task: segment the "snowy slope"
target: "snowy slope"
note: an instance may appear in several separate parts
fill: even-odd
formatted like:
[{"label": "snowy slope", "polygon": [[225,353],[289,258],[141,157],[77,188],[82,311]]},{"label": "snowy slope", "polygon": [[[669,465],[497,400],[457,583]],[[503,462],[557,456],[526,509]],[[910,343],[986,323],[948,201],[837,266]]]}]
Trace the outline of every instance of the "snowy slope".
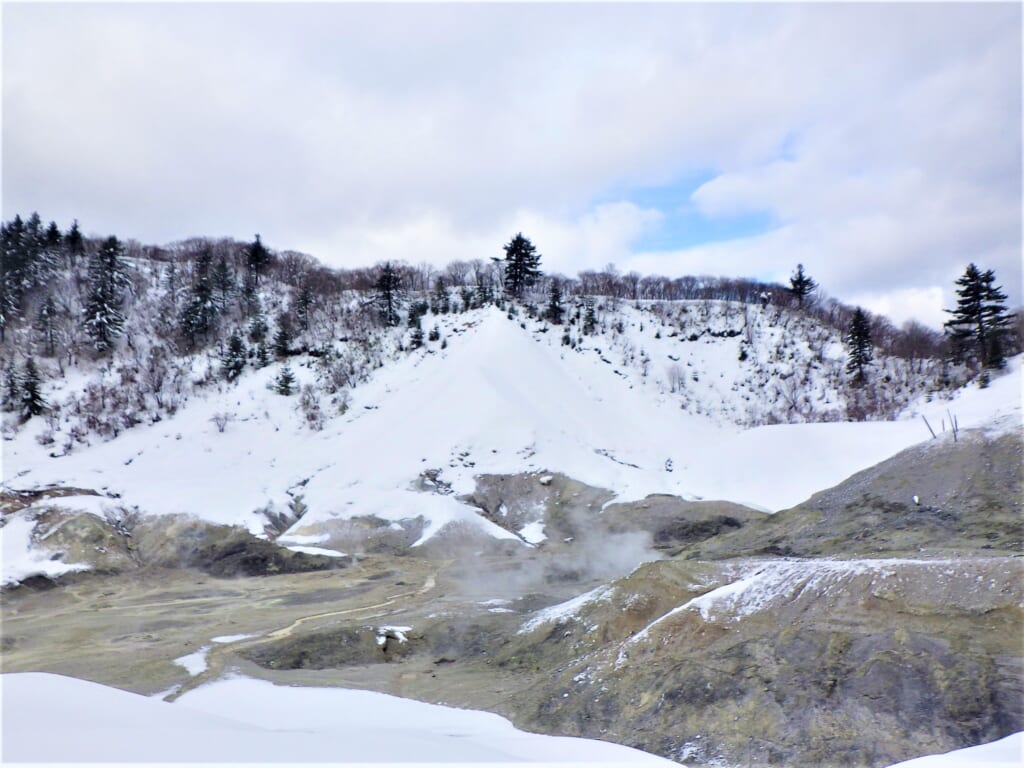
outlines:
[{"label": "snowy slope", "polygon": [[674,765],[671,761],[613,743],[574,738],[545,736],[517,731],[508,721],[494,714],[427,704],[376,693],[344,689],[283,687],[252,679],[229,678],[199,687],[172,704],[84,681],[43,673],[0,675],[3,706],[3,762],[116,762],[343,763],[539,763],[639,765]]},{"label": "snowy slope", "polygon": [[[686,411],[660,381],[614,362],[588,338],[574,349],[562,344],[557,332],[540,333],[541,324],[510,319],[492,308],[441,318],[446,348],[435,343],[378,370],[370,382],[354,390],[348,413],[328,419],[320,432],[307,429],[293,397],[282,397],[267,389],[280,364],[246,373],[239,382],[191,399],[174,418],[128,430],[112,441],[87,445],[54,459],[34,439],[38,429],[26,428],[5,444],[3,474],[8,487],[29,488],[54,484],[96,489],[117,497],[113,501],[151,514],[188,513],[216,522],[242,524],[258,534],[266,521],[259,511],[268,505],[280,510],[299,494],[308,509],[302,526],[369,514],[390,521],[424,518],[424,540],[456,520],[499,537],[512,536],[454,498],[473,489],[475,474],[558,471],[631,500],[653,493],[729,500],[772,511],[788,507],[920,441],[931,439],[922,412],[937,431],[952,413],[962,429],[997,422],[1001,428],[1021,428],[1020,359],[986,390],[969,389],[953,400],[920,404],[897,422],[787,424],[744,429]],[[439,469],[456,494],[442,495],[412,490],[413,482],[426,469]],[[213,421],[216,413],[231,417],[222,433]],[[297,365],[299,381],[313,379],[312,371]]]},{"label": "snowy slope", "polygon": [[[774,509],[792,504],[930,435],[922,421],[785,425],[739,430],[684,413],[670,400],[635,386],[597,357],[563,347],[551,335],[529,334],[493,308],[454,328],[448,350],[417,353],[381,371],[370,384],[356,391],[349,415],[331,420],[321,433],[305,431],[294,414],[294,401],[266,390],[277,366],[247,375],[235,389],[193,402],[173,420],[132,430],[113,440],[55,459],[46,457],[26,429],[5,451],[4,478],[20,487],[58,483],[120,493],[124,502],[154,513],[187,512],[221,522],[246,522],[259,531],[253,511],[269,502],[285,505],[288,490],[307,480],[303,498],[315,515],[376,514],[388,519],[425,513],[438,521],[466,518],[456,501],[410,493],[408,486],[424,468],[440,468],[458,492],[470,491],[474,473],[557,470],[630,499],[657,492],[734,500]],[[1015,361],[1012,374],[995,381],[988,391],[964,393],[963,404],[934,403],[919,410],[930,412],[937,428],[946,411],[957,412],[961,427],[977,426],[998,412],[1019,414],[1020,363]],[[225,411],[233,417],[222,434],[210,418]]]}]

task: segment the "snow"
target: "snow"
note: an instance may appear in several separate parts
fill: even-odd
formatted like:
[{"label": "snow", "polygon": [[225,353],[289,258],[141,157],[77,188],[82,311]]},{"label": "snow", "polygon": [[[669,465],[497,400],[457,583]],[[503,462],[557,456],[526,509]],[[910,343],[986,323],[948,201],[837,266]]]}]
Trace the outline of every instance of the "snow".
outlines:
[{"label": "snow", "polygon": [[90,566],[81,564],[70,564],[53,558],[53,553],[34,546],[32,537],[35,521],[31,516],[23,514],[7,516],[5,525],[0,530],[0,550],[2,557],[0,564],[0,582],[4,586],[16,584],[32,575],[41,575],[56,577],[66,573],[87,570]]},{"label": "snow", "polygon": [[572,618],[585,606],[594,602],[608,599],[614,589],[607,586],[601,586],[562,603],[537,611],[532,618],[523,624],[518,631],[518,634],[526,634],[545,624],[552,623],[560,623]]},{"label": "snow", "polygon": [[254,634],[236,634],[234,635],[227,635],[211,638],[211,642],[222,644],[232,643],[258,636]]},{"label": "snow", "polygon": [[286,545],[286,548],[292,551],[313,555],[318,555],[332,557],[345,557],[345,553],[335,550],[317,547],[298,545]]},{"label": "snow", "polygon": [[889,768],[1020,768],[1024,763],[1024,732],[1018,732],[993,742],[940,754],[923,756],[889,766]]},{"label": "snow", "polygon": [[185,668],[190,675],[196,676],[206,671],[208,667],[206,657],[209,647],[205,646],[193,653],[174,659],[174,663]]},{"label": "snow", "polygon": [[[151,514],[188,513],[216,523],[239,524],[262,536],[265,506],[284,511],[299,490],[307,512],[279,541],[288,547],[312,547],[326,540],[333,521],[372,515],[394,526],[422,520],[420,545],[448,527],[471,527],[496,538],[522,539],[484,518],[457,497],[474,491],[477,474],[537,472],[542,483],[556,472],[615,493],[617,501],[635,500],[654,493],[733,501],[770,512],[790,507],[912,445],[931,439],[921,414],[938,430],[954,414],[961,428],[1021,429],[1021,362],[1019,357],[983,391],[972,385],[952,400],[919,403],[894,422],[781,424],[744,429],[730,423],[750,396],[736,377],[735,339],[693,342],[653,337],[652,318],[624,306],[625,331],[613,350],[607,337],[583,337],[577,351],[561,344],[558,333],[535,333],[540,324],[511,320],[494,308],[438,318],[448,349],[420,349],[380,368],[369,382],[353,390],[348,412],[326,420],[323,431],[310,432],[297,408],[297,397],[280,397],[267,389],[281,365],[246,372],[236,384],[196,393],[174,418],[128,430],[112,441],[78,446],[68,455],[52,459],[27,426],[5,443],[3,477],[23,488],[60,484],[119,494],[117,503]],[[686,375],[687,408],[664,386],[659,361],[648,378],[619,360],[637,353],[677,357]],[[414,490],[417,478],[427,469],[441,470],[440,481],[451,484],[451,494]],[[95,512],[113,500],[79,496],[46,503]],[[529,544],[542,540],[537,520],[519,532]],[[223,433],[210,420],[215,412],[232,415]],[[230,482],[243,464],[251,483]],[[299,381],[312,380],[312,371],[295,364]],[[826,394],[817,378],[808,385]]]},{"label": "snow", "polygon": [[544,531],[545,525],[543,521],[534,521],[519,529],[519,535],[527,542],[535,545],[545,541],[547,537]]},{"label": "snow", "polygon": [[471,764],[509,762],[628,765],[675,765],[671,761],[609,742],[532,734],[516,730],[506,719],[493,714],[428,704],[376,693],[335,688],[287,687],[237,676],[209,683],[184,694],[173,704],[88,682],[44,673],[2,674],[4,762],[142,763],[146,762],[329,763],[435,762]]},{"label": "snow", "polygon": [[[907,569],[922,569],[928,572],[928,579],[950,594],[965,594],[971,587],[969,580],[980,578],[966,571],[956,571],[958,561],[950,559],[921,559],[889,558],[857,559],[813,558],[795,559],[748,560],[735,567],[735,572],[725,571],[727,582],[691,599],[654,620],[628,640],[627,644],[639,643],[647,638],[651,629],[671,617],[686,611],[697,611],[704,621],[735,622],[760,611],[770,610],[781,602],[800,594],[812,595],[817,599],[823,598],[834,588],[841,592],[844,588],[842,582],[850,576],[860,574],[876,574],[886,580]],[[993,561],[1002,562],[1012,571],[1018,563],[1017,558],[994,558]]]},{"label": "snow", "polygon": [[378,646],[384,646],[388,638],[393,638],[400,643],[406,643],[407,639],[406,633],[412,630],[412,626],[381,626],[376,628],[376,641]]}]

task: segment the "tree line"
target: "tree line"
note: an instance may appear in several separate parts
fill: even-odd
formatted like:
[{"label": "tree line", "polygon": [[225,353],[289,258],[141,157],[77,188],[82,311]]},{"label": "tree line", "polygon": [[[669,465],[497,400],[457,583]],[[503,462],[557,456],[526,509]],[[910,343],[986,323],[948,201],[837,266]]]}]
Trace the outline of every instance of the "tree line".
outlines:
[{"label": "tree line", "polygon": [[[424,310],[447,313],[457,304],[462,310],[508,300],[526,304],[555,326],[561,323],[569,302],[582,306],[589,295],[634,301],[714,300],[791,306],[840,331],[851,354],[847,368],[855,384],[865,382],[875,350],[914,361],[944,357],[985,370],[1000,367],[1007,356],[1021,350],[1020,334],[992,271],[970,265],[957,284],[958,301],[942,334],[912,321],[897,329],[887,319],[829,298],[800,264],[785,285],[740,278],[622,274],[611,264],[570,277],[541,271],[541,255],[531,239],[518,232],[503,246],[504,256],[448,263],[445,267],[391,261],[365,268],[329,269],[303,253],[268,249],[258,234],[250,242],[194,238],[158,248],[114,237],[85,237],[76,219],[66,230],[33,214],[2,223],[2,261],[0,265],[0,344],[13,326],[30,330],[30,347],[48,358],[67,353],[67,362],[85,348],[97,357],[108,353],[124,333],[126,316],[136,298],[134,275],[143,263],[160,271],[159,332],[181,350],[197,350],[215,341],[221,348],[226,378],[238,377],[242,358],[250,356],[258,366],[303,350],[293,348],[293,339],[309,331],[314,316],[361,312],[367,322],[390,327],[405,321],[421,333]],[[270,317],[263,296],[286,285],[290,300]],[[347,292],[368,297],[352,309],[339,309]]]}]

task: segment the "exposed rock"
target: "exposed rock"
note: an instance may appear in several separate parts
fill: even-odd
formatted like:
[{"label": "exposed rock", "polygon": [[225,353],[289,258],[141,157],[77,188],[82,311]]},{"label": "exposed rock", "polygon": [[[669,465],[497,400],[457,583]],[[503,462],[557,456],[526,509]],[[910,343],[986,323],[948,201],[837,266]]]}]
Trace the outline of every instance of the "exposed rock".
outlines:
[{"label": "exposed rock", "polygon": [[239,527],[215,525],[185,516],[166,516],[144,520],[135,530],[135,543],[140,559],[146,564],[167,567],[189,567],[198,569],[216,576],[259,576],[333,569],[346,566],[346,559],[295,552],[258,538]]},{"label": "exposed rock", "polygon": [[797,507],[777,513],[739,531],[712,538],[687,551],[690,557],[733,557],[740,554],[764,553],[791,556],[968,551],[1018,553],[1024,550],[1024,484],[1022,477],[1024,449],[1020,433],[989,437],[979,430],[961,432],[958,443],[948,438],[916,445],[881,463],[859,473],[835,487],[819,493]]}]

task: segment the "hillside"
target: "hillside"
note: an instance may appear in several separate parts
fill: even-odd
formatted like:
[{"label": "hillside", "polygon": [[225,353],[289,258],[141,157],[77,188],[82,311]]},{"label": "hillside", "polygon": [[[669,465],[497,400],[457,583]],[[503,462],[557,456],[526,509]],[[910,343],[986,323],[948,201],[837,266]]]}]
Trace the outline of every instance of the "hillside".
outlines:
[{"label": "hillside", "polygon": [[[397,325],[382,322],[370,280],[332,277],[296,256],[245,290],[227,291],[206,331],[183,332],[203,268],[188,248],[179,261],[137,252],[123,333],[108,351],[98,352],[63,319],[61,352],[47,355],[35,326],[19,322],[6,330],[4,370],[27,376],[29,352],[40,375],[41,413],[10,410],[4,416],[2,519],[5,672],[46,672],[81,678],[189,705],[237,684],[358,688],[500,713],[521,728],[621,742],[687,764],[880,766],[915,755],[978,744],[1022,729],[1020,657],[1021,358],[966,384],[970,369],[930,355],[900,356],[879,348],[865,387],[851,386],[842,334],[821,312],[729,295],[658,299],[577,293],[565,299],[565,323],[554,323],[535,296],[514,304],[464,284],[403,295]],[[80,264],[50,275],[74,306]],[[229,273],[245,253],[220,245]],[[169,284],[170,263],[183,268],[178,289]],[[278,702],[278,688],[263,687],[261,695]],[[306,711],[294,727],[312,727]]]}]

